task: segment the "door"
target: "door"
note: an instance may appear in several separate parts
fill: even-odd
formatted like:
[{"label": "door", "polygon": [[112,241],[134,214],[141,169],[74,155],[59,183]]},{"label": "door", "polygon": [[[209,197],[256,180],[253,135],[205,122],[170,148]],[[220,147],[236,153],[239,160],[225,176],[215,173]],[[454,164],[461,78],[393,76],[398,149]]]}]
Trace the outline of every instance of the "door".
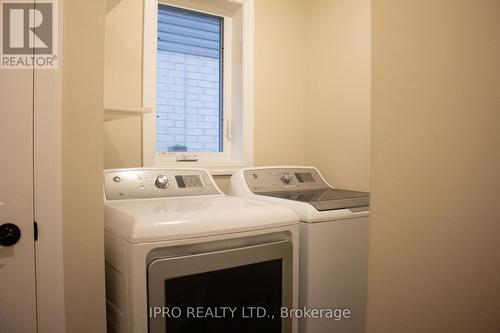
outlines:
[{"label": "door", "polygon": [[[6,69],[0,69],[0,244],[0,278],[0,333],[30,333],[36,331],[35,265],[33,213],[33,70]],[[16,241],[16,227],[20,232],[20,239]]]},{"label": "door", "polygon": [[148,266],[148,284],[149,332],[154,333],[165,332],[174,333],[195,332],[286,333],[292,333],[292,318],[281,318],[281,307],[291,308],[293,293],[293,252],[292,245],[288,240],[271,243],[205,253],[199,253],[155,259]]}]

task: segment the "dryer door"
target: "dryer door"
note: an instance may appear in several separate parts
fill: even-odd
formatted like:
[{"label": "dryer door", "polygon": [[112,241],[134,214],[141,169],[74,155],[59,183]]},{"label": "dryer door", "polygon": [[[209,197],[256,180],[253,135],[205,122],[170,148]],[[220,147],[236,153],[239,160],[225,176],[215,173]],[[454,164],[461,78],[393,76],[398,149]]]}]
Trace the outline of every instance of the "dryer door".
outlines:
[{"label": "dryer door", "polygon": [[148,275],[149,333],[213,332],[270,333],[291,332],[292,323],[290,319],[282,319],[280,315],[281,307],[292,307],[292,271],[292,244],[288,241],[281,241],[266,244],[191,255],[157,259],[149,264]]}]

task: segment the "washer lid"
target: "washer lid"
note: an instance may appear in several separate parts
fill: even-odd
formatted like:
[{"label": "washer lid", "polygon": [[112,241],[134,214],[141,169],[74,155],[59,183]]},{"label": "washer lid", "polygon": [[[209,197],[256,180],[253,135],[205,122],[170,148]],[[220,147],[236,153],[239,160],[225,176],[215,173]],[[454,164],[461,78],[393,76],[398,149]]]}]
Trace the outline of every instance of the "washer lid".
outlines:
[{"label": "washer lid", "polygon": [[299,221],[298,216],[289,208],[248,199],[222,195],[209,195],[209,196],[120,200],[105,202],[105,229],[132,243],[138,243],[154,241],[174,240],[264,229],[295,224]]},{"label": "washer lid", "polygon": [[267,192],[258,194],[261,195],[309,203],[314,206],[317,210],[321,211],[334,210],[369,206],[369,193],[339,189],[328,188],[328,189],[294,191]]}]

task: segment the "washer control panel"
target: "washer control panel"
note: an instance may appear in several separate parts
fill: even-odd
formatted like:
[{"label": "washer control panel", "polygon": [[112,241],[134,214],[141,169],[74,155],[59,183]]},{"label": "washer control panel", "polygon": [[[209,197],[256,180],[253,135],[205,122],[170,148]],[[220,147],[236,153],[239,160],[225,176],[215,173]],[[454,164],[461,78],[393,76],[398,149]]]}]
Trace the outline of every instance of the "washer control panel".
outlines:
[{"label": "washer control panel", "polygon": [[221,194],[220,189],[216,186],[206,170],[198,169],[160,169],[139,168],[137,169],[128,169],[108,170],[104,172],[104,190],[106,200],[117,200],[126,199],[192,196]]},{"label": "washer control panel", "polygon": [[282,191],[292,190],[321,189],[330,188],[328,184],[324,181],[317,170],[313,168],[305,168],[260,168],[245,170],[244,175],[245,179],[250,190],[255,193],[263,192]]}]

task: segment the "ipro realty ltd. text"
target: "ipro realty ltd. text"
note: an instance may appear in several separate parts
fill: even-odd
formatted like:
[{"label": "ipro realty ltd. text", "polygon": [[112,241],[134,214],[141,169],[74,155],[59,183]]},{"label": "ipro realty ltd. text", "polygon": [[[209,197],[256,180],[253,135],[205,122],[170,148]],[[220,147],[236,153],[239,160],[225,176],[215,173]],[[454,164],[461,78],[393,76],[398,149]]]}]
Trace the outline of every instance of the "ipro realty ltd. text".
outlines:
[{"label": "ipro realty ltd. text", "polygon": [[351,318],[351,311],[347,308],[342,309],[338,308],[333,309],[329,308],[324,308],[320,309],[314,308],[293,308],[281,307],[279,313],[275,313],[263,307],[251,306],[238,307],[232,306],[220,306],[214,307],[189,306],[185,307],[150,307],[149,312],[150,318],[162,318],[175,319],[179,318],[200,319],[214,319],[237,318],[249,319],[254,318],[261,319],[268,318],[272,319],[278,316],[281,318],[302,318],[325,319],[342,320]]}]

